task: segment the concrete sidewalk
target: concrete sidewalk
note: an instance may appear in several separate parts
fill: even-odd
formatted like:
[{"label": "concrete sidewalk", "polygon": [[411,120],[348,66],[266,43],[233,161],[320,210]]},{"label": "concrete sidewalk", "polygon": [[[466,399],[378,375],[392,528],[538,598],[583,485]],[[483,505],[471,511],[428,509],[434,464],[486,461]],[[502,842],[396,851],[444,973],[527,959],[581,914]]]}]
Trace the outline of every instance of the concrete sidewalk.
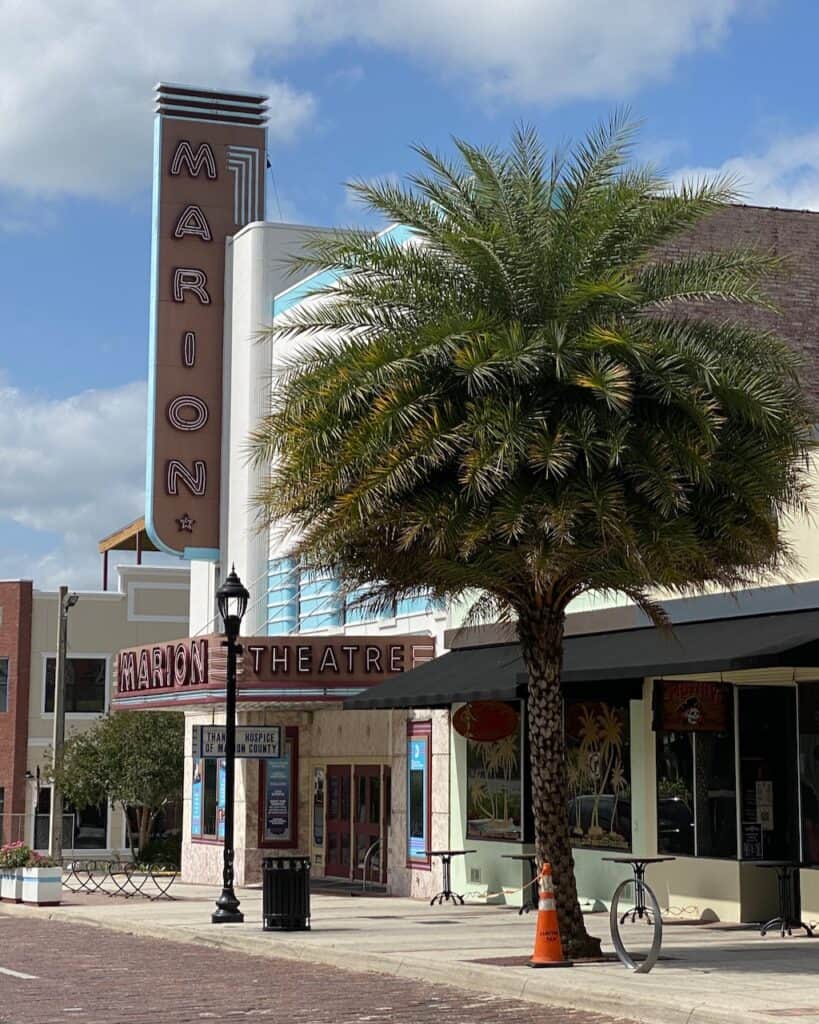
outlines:
[{"label": "concrete sidewalk", "polygon": [[[454,985],[477,991],[610,1014],[649,1024],[746,1024],[750,1021],[781,1021],[794,1017],[819,1021],[819,941],[795,937],[781,940],[777,934],[762,939],[755,929],[668,923],[664,931],[663,958],[649,975],[633,975],[618,963],[590,964],[567,969],[531,970],[524,961],[532,951],[535,915],[518,916],[514,909],[494,906],[430,907],[418,901],[389,897],[313,894],[311,932],[266,933],[261,930],[261,892],[257,889],[238,890],[246,920],[243,925],[215,926],[209,922],[215,892],[209,887],[178,885],[174,902],[153,902],[69,895],[66,905],[42,909],[2,904],[0,913],[100,925],[138,935],[225,947],[260,956],[289,958]],[[604,950],[611,950],[606,913],[587,916],[589,929],[604,939]],[[636,938],[644,944],[648,928],[635,924]]]}]

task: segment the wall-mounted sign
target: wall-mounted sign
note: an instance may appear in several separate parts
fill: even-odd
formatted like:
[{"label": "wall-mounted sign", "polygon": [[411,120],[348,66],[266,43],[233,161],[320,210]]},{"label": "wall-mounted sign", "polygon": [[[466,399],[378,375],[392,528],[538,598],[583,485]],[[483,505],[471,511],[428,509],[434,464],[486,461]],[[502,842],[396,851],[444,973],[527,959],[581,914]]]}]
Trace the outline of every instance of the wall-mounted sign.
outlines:
[{"label": "wall-mounted sign", "polygon": [[[435,638],[410,635],[372,638],[365,636],[330,636],[297,641],[291,637],[251,637],[242,639],[243,652],[237,663],[238,700],[289,701],[340,700],[431,660],[435,654]],[[226,682],[226,650],[221,636],[212,635],[121,650],[117,657],[113,707],[157,707],[208,702],[223,702]]]},{"label": "wall-mounted sign", "polygon": [[225,241],[249,222],[264,218],[266,97],[159,85],[157,95],[154,147],[154,175],[147,474],[146,479],[146,528],[154,543],[163,551],[188,557],[218,559],[224,305]]},{"label": "wall-mounted sign", "polygon": [[764,852],[763,832],[761,823],[756,822],[749,822],[743,821],[741,827],[742,859],[747,860],[758,860],[763,858]]},{"label": "wall-mounted sign", "polygon": [[[430,747],[431,734],[412,731],[407,740],[407,855],[409,861],[428,861],[427,852],[429,848],[430,818],[429,795]],[[420,725],[411,722],[410,730],[420,730]]]},{"label": "wall-mounted sign", "polygon": [[192,793],[191,804],[191,816],[192,824],[191,828],[192,836],[197,837],[201,837],[202,833],[202,816],[203,812],[202,801],[202,794],[203,786],[201,762],[194,757],[192,771],[193,771],[191,793]]},{"label": "wall-mounted sign", "polygon": [[764,831],[774,831],[773,787],[773,780],[757,780],[755,784],[756,796],[757,820]]},{"label": "wall-mounted sign", "polygon": [[[281,726],[236,726],[235,756],[239,758],[256,759],[277,758],[281,756]],[[225,757],[226,726],[195,726],[193,729],[192,758]]]},{"label": "wall-mounted sign", "polygon": [[703,681],[663,681],[655,681],[655,728],[664,731],[723,732],[729,730],[732,711],[732,691],[729,684]]},{"label": "wall-mounted sign", "polygon": [[225,832],[226,785],[226,765],[224,760],[219,760],[219,769],[217,799],[217,837],[224,840]]},{"label": "wall-mounted sign", "polygon": [[291,786],[291,756],[288,751],[279,759],[265,762],[264,821],[264,841],[269,842],[285,842],[292,839]]},{"label": "wall-mounted sign", "polygon": [[491,742],[503,739],[514,734],[519,726],[519,713],[511,704],[501,701],[474,701],[464,705],[453,714],[452,722],[454,729],[461,735],[471,740],[481,742]]},{"label": "wall-mounted sign", "polygon": [[313,842],[315,846],[323,846],[324,840],[324,826],[325,822],[324,813],[325,769],[317,766],[314,770],[313,801]]}]

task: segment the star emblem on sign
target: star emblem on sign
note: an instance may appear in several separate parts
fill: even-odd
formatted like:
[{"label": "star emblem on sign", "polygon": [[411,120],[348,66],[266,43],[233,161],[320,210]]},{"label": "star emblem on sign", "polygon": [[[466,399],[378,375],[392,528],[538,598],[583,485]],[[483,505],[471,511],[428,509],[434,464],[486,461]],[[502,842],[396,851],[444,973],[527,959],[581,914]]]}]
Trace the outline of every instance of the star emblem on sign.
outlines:
[{"label": "star emblem on sign", "polygon": [[190,517],[186,512],[176,520],[180,532],[192,532],[196,521]]}]

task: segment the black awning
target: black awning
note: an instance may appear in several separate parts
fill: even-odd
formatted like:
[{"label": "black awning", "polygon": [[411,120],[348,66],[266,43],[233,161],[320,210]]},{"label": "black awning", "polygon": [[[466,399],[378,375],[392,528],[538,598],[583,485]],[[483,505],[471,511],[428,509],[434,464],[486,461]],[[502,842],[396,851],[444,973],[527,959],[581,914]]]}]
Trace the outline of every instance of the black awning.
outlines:
[{"label": "black awning", "polygon": [[[819,609],[717,619],[681,624],[668,630],[644,627],[565,638],[562,684],[566,693],[605,683],[632,683],[647,677],[685,675],[784,666],[819,666]],[[517,643],[485,647],[457,649],[345,701],[345,709],[356,709],[446,707],[453,703],[482,699],[519,699],[526,694],[526,669]]]}]

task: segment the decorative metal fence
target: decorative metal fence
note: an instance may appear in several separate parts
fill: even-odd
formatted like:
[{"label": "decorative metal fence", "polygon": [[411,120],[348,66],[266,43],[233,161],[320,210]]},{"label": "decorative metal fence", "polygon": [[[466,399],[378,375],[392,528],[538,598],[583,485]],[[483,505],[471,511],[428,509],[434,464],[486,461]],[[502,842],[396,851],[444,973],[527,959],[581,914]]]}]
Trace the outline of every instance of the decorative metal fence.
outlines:
[{"label": "decorative metal fence", "polygon": [[142,864],[112,860],[78,859],[65,861],[63,865],[63,887],[73,894],[100,894],[112,897],[119,896],[127,898],[140,897],[153,901],[161,899],[175,899],[169,892],[179,873],[178,867],[159,864]]}]

